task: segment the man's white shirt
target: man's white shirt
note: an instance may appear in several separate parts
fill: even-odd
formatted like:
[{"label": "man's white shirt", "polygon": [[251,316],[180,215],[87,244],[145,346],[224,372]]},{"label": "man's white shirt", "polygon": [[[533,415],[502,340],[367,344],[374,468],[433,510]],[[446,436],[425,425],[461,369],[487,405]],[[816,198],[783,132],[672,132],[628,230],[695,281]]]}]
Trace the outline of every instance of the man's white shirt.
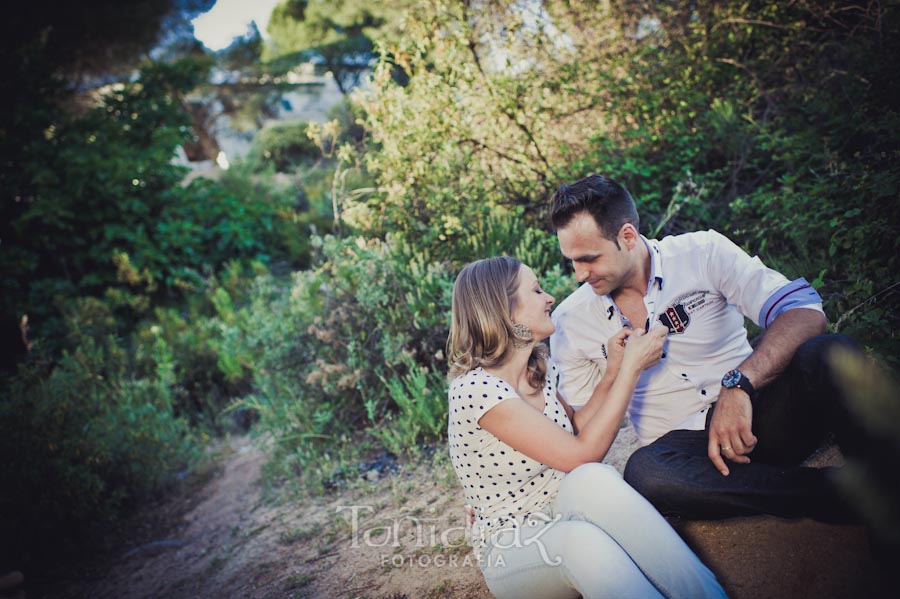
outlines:
[{"label": "man's white shirt", "polygon": [[704,429],[707,408],[717,399],[722,375],[737,366],[752,353],[744,323],[744,316],[765,328],[783,311],[795,308],[822,310],[819,294],[803,278],[792,281],[766,266],[756,257],[751,257],[723,235],[710,230],[667,237],[660,241],[643,239],[651,256],[651,269],[647,293],[644,298],[648,316],[648,323],[629,323],[609,295],[598,296],[588,284],[584,284],[559,305],[552,315],[556,330],[551,339],[551,355],[560,372],[559,392],[576,409],[586,403],[606,369],[607,340],[624,326],[643,329],[646,325],[665,324],[670,330],[660,363],[642,373],[627,412],[642,444],[648,444],[672,429]]}]

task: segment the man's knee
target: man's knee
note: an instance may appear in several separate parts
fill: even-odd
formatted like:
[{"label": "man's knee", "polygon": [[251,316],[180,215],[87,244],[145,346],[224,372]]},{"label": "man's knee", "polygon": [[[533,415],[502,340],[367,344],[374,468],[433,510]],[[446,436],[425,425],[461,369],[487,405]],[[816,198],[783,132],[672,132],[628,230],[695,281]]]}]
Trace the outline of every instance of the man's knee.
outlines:
[{"label": "man's knee", "polygon": [[[790,366],[784,374],[794,384],[794,393],[808,394],[817,404],[822,401],[828,402],[830,398],[837,398],[840,394],[840,383],[835,366],[835,360],[849,352],[854,355],[864,355],[863,349],[851,338],[842,334],[826,334],[811,338],[799,346],[791,362]],[[842,355],[838,350],[844,351]]]},{"label": "man's knee", "polygon": [[635,451],[628,460],[624,472],[624,480],[632,487],[652,503],[658,506],[665,503],[665,499],[670,496],[672,485],[671,473],[664,467],[663,460],[660,449],[651,444]]},{"label": "man's knee", "polygon": [[857,354],[863,351],[857,342],[847,335],[836,333],[830,333],[817,336],[809,339],[799,346],[795,354],[794,360],[805,364],[829,367],[833,358],[833,352],[835,348],[842,348]]}]

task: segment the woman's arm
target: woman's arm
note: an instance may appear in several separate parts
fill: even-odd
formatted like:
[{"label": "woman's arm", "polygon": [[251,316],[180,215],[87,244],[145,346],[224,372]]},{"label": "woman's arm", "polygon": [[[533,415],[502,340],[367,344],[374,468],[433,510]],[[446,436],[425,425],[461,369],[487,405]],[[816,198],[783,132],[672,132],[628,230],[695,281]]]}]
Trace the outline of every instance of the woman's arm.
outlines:
[{"label": "woman's arm", "polygon": [[600,395],[604,391],[599,384],[588,405],[577,413],[589,408],[589,418],[584,420],[576,436],[569,434],[523,400],[516,398],[503,401],[484,414],[479,421],[480,426],[511,447],[552,468],[567,472],[584,463],[600,461],[604,457],[616,435],[626,408],[642,371],[658,362],[667,331],[666,327],[654,327],[649,334],[632,333],[618,373],[610,383],[604,397]]},{"label": "woman's arm", "polygon": [[609,339],[606,345],[607,349],[607,359],[605,371],[585,405],[576,412],[558,392],[557,397],[565,409],[576,434],[592,418],[604,401],[609,392],[621,366],[626,340],[631,335],[632,329],[624,327]]},{"label": "woman's arm", "polygon": [[571,421],[576,433],[596,414],[608,395],[622,364],[627,339],[632,335],[632,329],[624,327],[609,339],[606,345],[607,349],[607,366],[601,379],[594,389],[589,399],[581,409],[574,413],[574,417]]}]

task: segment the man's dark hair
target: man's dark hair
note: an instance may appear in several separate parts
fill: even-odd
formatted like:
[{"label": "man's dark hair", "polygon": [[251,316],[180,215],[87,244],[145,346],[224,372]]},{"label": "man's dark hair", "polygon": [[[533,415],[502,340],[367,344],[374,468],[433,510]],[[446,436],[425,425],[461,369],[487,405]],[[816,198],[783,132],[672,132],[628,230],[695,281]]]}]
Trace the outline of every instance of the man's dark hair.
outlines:
[{"label": "man's dark hair", "polygon": [[560,186],[552,197],[550,214],[552,224],[555,230],[566,227],[578,213],[586,212],[591,215],[605,238],[618,244],[617,235],[623,224],[630,223],[639,231],[639,219],[634,202],[630,194],[623,186],[604,176],[593,174],[572,184]]}]

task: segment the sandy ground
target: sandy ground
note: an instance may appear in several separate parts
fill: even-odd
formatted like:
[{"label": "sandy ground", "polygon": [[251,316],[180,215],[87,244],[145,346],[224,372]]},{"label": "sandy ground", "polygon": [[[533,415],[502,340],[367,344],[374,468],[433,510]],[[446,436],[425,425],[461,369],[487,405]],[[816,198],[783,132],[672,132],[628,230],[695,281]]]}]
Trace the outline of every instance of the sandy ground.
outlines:
[{"label": "sandy ground", "polygon": [[[112,599],[131,598],[205,599],[210,598],[486,598],[490,596],[464,538],[463,496],[447,460],[440,456],[434,461],[401,467],[399,472],[376,477],[373,471],[334,496],[278,503],[265,500],[259,476],[265,455],[245,437],[230,440],[213,470],[157,505],[149,506],[134,518],[129,533],[106,553],[95,555],[60,577],[52,588],[27,597]],[[676,528],[718,575],[731,598],[804,597],[823,599],[881,594],[865,530],[861,527],[829,525],[807,520],[788,521],[767,516],[711,522],[675,522]],[[606,460],[621,470],[635,442],[632,431],[624,429]]]}]

